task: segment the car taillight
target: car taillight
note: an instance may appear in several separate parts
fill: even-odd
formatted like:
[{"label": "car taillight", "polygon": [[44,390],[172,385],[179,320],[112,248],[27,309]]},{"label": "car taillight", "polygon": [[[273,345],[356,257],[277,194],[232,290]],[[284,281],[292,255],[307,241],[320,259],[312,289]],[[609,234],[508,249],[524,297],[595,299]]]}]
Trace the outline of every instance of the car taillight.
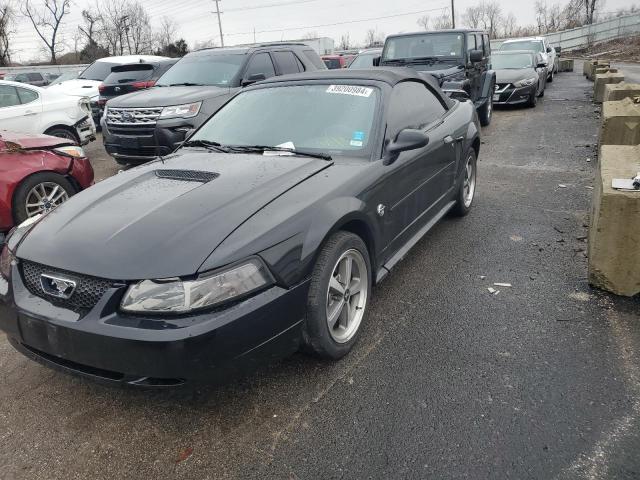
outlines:
[{"label": "car taillight", "polygon": [[99,99],[98,101],[98,105],[102,107],[104,107],[106,104],[107,100],[105,99]]},{"label": "car taillight", "polygon": [[104,84],[100,84],[98,87],[99,94],[100,93],[104,93],[106,89],[106,88]]},{"label": "car taillight", "polygon": [[149,88],[155,85],[156,81],[142,81],[138,82],[134,82],[131,86],[138,89],[142,89]]}]

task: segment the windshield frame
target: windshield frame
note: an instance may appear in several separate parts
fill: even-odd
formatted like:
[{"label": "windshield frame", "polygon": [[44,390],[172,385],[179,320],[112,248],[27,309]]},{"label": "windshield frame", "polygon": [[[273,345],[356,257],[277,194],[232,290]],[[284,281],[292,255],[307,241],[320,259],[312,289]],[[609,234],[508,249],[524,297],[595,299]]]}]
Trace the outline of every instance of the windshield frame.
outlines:
[{"label": "windshield frame", "polygon": [[[211,61],[216,57],[226,57],[233,56],[242,57],[242,59],[238,65],[238,69],[234,75],[230,79],[227,84],[202,84],[205,86],[224,88],[232,88],[239,87],[246,65],[248,56],[246,52],[238,53],[231,53],[223,52],[217,53],[207,52],[205,53],[196,51],[191,54],[187,54],[181,59],[175,63],[168,69],[157,79],[156,86],[163,87],[167,87],[176,82],[163,83],[163,79],[169,74],[174,75],[179,68],[181,63],[188,63],[193,59],[200,57],[208,59],[204,61]],[[185,79],[184,82],[189,82],[194,80]]]},{"label": "windshield frame", "polygon": [[[531,51],[537,53],[546,53],[544,42],[543,40],[533,39],[515,39],[517,40],[512,40],[502,43],[498,49],[498,51],[513,51],[522,50]],[[531,48],[527,48],[523,47],[525,43],[531,44],[538,43],[540,46],[541,50],[535,50]],[[504,47],[510,45],[514,45],[519,47],[509,49]]]},{"label": "windshield frame", "polygon": [[[322,150],[306,147],[301,147],[301,151],[308,151],[314,153],[322,153],[330,155],[333,161],[346,159],[350,161],[357,160],[369,162],[381,160],[382,156],[382,142],[383,130],[382,126],[386,117],[387,100],[391,87],[386,83],[373,80],[357,79],[345,79],[332,78],[328,79],[308,80],[295,80],[259,85],[254,85],[247,87],[232,97],[194,131],[187,140],[192,140],[210,121],[239,96],[258,90],[302,86],[321,85],[325,86],[334,85],[353,85],[370,87],[378,90],[374,112],[374,116],[371,126],[371,140],[361,154],[356,154],[352,152],[339,153],[335,150],[320,151]],[[224,139],[212,139],[216,141],[221,141],[224,145]],[[183,149],[182,145],[178,150]]]},{"label": "windshield frame", "polygon": [[[535,69],[536,67],[536,55],[538,54],[531,51],[531,53],[520,52],[515,50],[511,52],[505,49],[504,53],[495,53],[492,57],[491,61],[492,63],[491,67],[495,70],[512,70]],[[495,64],[497,58],[511,56],[524,56],[528,55],[531,61],[531,66],[515,67],[497,67]]]},{"label": "windshield frame", "polygon": [[414,58],[424,58],[428,56],[404,57],[400,57],[390,58],[386,57],[391,44],[393,41],[401,39],[425,37],[444,36],[461,36],[461,48],[458,56],[445,55],[433,55],[429,56],[441,60],[457,60],[464,59],[464,55],[466,50],[466,38],[464,34],[459,32],[450,32],[444,31],[440,32],[436,31],[437,32],[427,32],[416,34],[392,36],[387,37],[381,55],[381,65],[385,62],[396,62],[402,60],[409,62]]}]

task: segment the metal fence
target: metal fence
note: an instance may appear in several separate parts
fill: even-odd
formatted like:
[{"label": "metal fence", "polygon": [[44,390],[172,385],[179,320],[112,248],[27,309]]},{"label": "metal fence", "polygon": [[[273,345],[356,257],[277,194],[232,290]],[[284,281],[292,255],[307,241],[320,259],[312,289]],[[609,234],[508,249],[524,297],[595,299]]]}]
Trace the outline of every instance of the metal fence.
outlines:
[{"label": "metal fence", "polygon": [[75,65],[49,65],[27,66],[0,67],[0,73],[19,73],[36,72],[45,73],[62,74],[68,72],[79,72],[85,69],[89,65],[85,64],[79,64]]},{"label": "metal fence", "polygon": [[[560,46],[563,52],[587,47],[593,44],[625,37],[626,36],[640,34],[640,14],[632,14],[568,30],[542,35],[547,39],[549,44],[553,46]],[[505,39],[500,40],[495,40],[491,42],[492,48],[498,49]]]}]

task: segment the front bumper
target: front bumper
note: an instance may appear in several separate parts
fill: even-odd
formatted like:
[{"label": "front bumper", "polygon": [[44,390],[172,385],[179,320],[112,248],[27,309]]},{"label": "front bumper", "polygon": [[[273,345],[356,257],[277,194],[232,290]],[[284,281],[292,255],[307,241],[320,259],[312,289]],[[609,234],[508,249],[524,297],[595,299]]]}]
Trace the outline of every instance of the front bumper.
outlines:
[{"label": "front bumper", "polygon": [[515,88],[513,85],[504,86],[496,90],[493,95],[493,101],[494,105],[514,105],[527,103],[530,100],[531,96],[536,94],[537,85]]},{"label": "front bumper", "polygon": [[167,155],[176,150],[185,139],[187,134],[200,123],[197,118],[160,120],[155,125],[126,126],[108,125],[104,116],[101,121],[104,145],[107,153],[122,163],[143,163],[154,159],[159,156]]},{"label": "front bumper", "polygon": [[248,299],[224,308],[184,317],[149,317],[125,315],[117,309],[126,287],[110,288],[89,312],[83,315],[61,307],[29,292],[23,283],[19,265],[13,265],[10,283],[0,277],[0,326],[16,349],[36,361],[65,372],[112,384],[158,387],[179,385],[188,380],[223,380],[271,360],[289,355],[299,348],[302,322],[305,315],[308,281],[290,289],[272,287]]},{"label": "front bumper", "polygon": [[96,139],[96,127],[94,122],[91,117],[87,116],[74,125],[77,133],[80,140],[80,145],[83,146],[87,144]]}]

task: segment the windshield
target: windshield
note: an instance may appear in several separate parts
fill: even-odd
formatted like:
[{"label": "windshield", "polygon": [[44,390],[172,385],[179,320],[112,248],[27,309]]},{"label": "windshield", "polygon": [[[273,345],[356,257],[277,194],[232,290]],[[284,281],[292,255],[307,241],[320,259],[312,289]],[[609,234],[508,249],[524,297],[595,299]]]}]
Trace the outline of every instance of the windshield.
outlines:
[{"label": "windshield", "polygon": [[428,57],[462,57],[463,48],[464,42],[463,35],[458,33],[433,33],[422,35],[412,35],[404,37],[388,38],[385,44],[382,56],[382,61]]},{"label": "windshield", "polygon": [[537,52],[544,52],[543,42],[539,40],[531,40],[529,41],[518,41],[503,43],[500,47],[499,51],[525,50],[529,50]]},{"label": "windshield", "polygon": [[105,78],[104,83],[110,85],[146,80],[152,78],[154,71],[153,65],[145,64],[147,65],[136,65],[130,69],[116,71],[111,73]]},{"label": "windshield", "polygon": [[236,97],[211,118],[189,141],[201,140],[229,145],[247,146],[252,145],[277,146],[333,155],[369,156],[371,149],[371,138],[379,95],[377,88],[354,85],[321,85],[285,86],[245,91]]},{"label": "windshield", "polygon": [[102,62],[96,61],[82,72],[78,78],[82,79],[99,81],[103,81],[111,72],[111,68],[119,64],[114,63]]},{"label": "windshield", "polygon": [[238,73],[243,62],[246,57],[244,54],[198,54],[185,57],[179,61],[158,80],[157,85],[162,86],[167,86],[186,83],[190,84],[218,86],[227,88]]},{"label": "windshield", "polygon": [[354,60],[350,63],[349,68],[359,69],[362,68],[364,69],[373,67],[373,61],[376,57],[380,55],[380,52],[373,52],[369,53],[365,53],[357,55]]},{"label": "windshield", "polygon": [[533,55],[524,53],[518,54],[494,54],[492,58],[492,69],[515,69],[534,68],[533,61]]}]

